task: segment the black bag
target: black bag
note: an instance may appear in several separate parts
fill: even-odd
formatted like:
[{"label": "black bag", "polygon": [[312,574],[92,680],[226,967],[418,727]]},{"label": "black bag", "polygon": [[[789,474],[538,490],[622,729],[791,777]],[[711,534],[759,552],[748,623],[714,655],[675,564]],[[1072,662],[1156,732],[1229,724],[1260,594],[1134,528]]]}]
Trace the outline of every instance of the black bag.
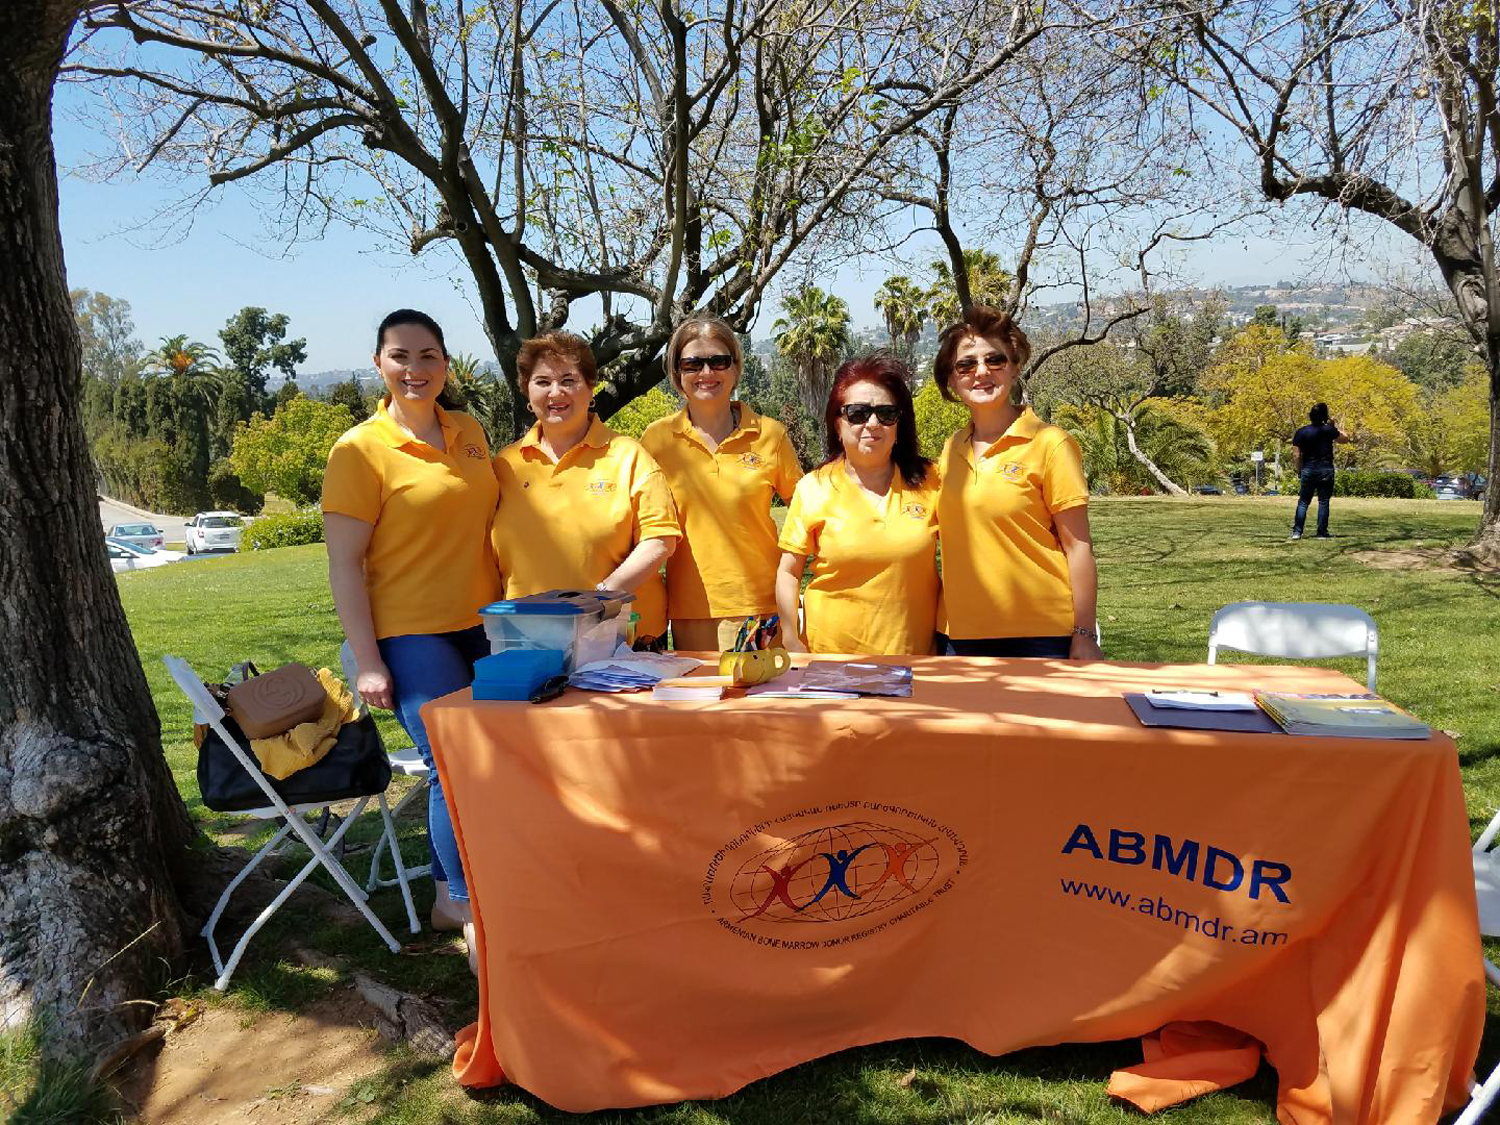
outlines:
[{"label": "black bag", "polygon": [[[388,788],[392,771],[374,719],[367,713],[355,721],[341,725],[335,744],[321,760],[280,780],[261,774],[288,805],[321,804],[379,794]],[[268,798],[211,725],[206,731],[198,753],[197,778],[204,805],[215,812],[237,812],[268,805]],[[253,769],[260,772],[249,741],[232,718],[226,715],[222,724],[246,754]]]}]

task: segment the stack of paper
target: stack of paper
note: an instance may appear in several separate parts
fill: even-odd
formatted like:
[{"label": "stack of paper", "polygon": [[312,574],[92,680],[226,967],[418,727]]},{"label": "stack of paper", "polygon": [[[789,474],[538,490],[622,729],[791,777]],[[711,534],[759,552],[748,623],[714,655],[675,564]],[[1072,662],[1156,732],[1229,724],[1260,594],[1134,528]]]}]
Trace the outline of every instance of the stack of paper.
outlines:
[{"label": "stack of paper", "polygon": [[609,692],[638,691],[653,687],[661,681],[682,675],[702,665],[703,661],[695,658],[648,653],[635,653],[626,651],[610,658],[586,664],[574,671],[569,677],[569,685],[579,689]]},{"label": "stack of paper", "polygon": [[729,676],[700,676],[665,679],[655,685],[652,690],[652,699],[660,701],[712,701],[722,699],[727,688],[733,684],[733,678]]},{"label": "stack of paper", "polygon": [[758,698],[819,699],[851,700],[861,698],[856,692],[837,691],[806,686],[803,682],[803,670],[794,669],[787,672],[775,680],[750,686],[746,690],[746,695]]},{"label": "stack of paper", "polygon": [[1256,695],[1257,702],[1288,734],[1387,739],[1425,739],[1431,736],[1430,728],[1412,716],[1379,697],[1367,694],[1349,695],[1328,695],[1261,692]]},{"label": "stack of paper", "polygon": [[1257,707],[1253,694],[1242,692],[1199,690],[1153,690],[1145,693],[1149,703],[1156,708],[1198,711],[1255,711]]},{"label": "stack of paper", "polygon": [[908,697],[912,694],[913,671],[910,666],[856,662],[812,661],[803,670],[802,687],[865,695]]}]

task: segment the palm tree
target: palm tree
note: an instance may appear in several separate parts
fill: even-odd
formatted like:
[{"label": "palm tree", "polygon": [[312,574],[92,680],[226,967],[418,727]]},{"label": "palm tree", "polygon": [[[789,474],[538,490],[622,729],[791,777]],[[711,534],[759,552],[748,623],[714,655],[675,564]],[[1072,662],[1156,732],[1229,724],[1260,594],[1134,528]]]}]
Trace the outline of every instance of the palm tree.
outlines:
[{"label": "palm tree", "polygon": [[479,357],[457,352],[450,357],[447,392],[458,408],[468,413],[480,424],[493,451],[497,450],[512,440],[512,398],[509,385],[488,369],[482,369]]},{"label": "palm tree", "polygon": [[218,363],[220,355],[214,348],[197,341],[189,341],[184,333],[170,337],[163,337],[159,345],[147,358],[148,366],[154,371],[165,374],[184,374],[195,368],[206,367]]},{"label": "palm tree", "polygon": [[877,291],[874,298],[874,307],[882,314],[892,347],[909,362],[916,343],[928,318],[928,293],[907,276],[893,276],[888,278]]},{"label": "palm tree", "polygon": [[[1002,265],[998,255],[989,250],[965,248],[963,254],[970,294],[970,303],[1004,307],[1011,294],[1015,279]],[[935,279],[928,292],[928,308],[931,316],[940,329],[957,321],[961,311],[950,262],[945,259],[934,260],[930,268]]]},{"label": "palm tree", "polygon": [[816,428],[819,440],[823,440],[823,417],[833,373],[842,358],[850,350],[850,312],[845,301],[814,286],[806,285],[783,298],[784,316],[776,320],[773,325],[778,352],[791,364],[797,374],[799,398]]},{"label": "palm tree", "polygon": [[1065,405],[1058,411],[1057,422],[1077,439],[1083,456],[1086,477],[1092,486],[1103,483],[1114,493],[1135,494],[1143,489],[1182,494],[1185,490],[1174,481],[1207,481],[1215,475],[1215,445],[1207,433],[1146,401],[1126,410],[1107,409],[1096,405]]}]

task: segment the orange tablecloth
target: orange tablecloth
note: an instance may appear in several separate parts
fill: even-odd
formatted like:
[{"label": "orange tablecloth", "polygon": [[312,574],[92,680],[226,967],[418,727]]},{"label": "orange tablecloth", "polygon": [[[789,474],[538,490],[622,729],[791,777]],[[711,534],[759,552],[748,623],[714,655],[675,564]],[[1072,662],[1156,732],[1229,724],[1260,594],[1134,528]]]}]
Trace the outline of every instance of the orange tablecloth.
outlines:
[{"label": "orange tablecloth", "polygon": [[1354,691],[1359,685],[1328,670],[918,658],[913,698],[821,703],[733,698],[712,706],[573,692],[548,705],[476,703],[460,692],[423,709],[473,894],[482,961],[478,1022],[463,1034],[454,1072],[471,1087],[513,1081],[556,1107],[576,1111],[722,1096],[794,1064],[854,1045],[914,1036],[954,1036],[994,1055],[1033,1045],[1139,1037],[1175,1020],[1214,1020],[1260,1039],[1279,1075],[1278,1113],[1282,1122],[1429,1122],[1462,1100],[1481,1031],[1484,997],[1465,808],[1453,744],[1444,737],[1405,742],[1143,729],[1120,694],[1155,687]]}]

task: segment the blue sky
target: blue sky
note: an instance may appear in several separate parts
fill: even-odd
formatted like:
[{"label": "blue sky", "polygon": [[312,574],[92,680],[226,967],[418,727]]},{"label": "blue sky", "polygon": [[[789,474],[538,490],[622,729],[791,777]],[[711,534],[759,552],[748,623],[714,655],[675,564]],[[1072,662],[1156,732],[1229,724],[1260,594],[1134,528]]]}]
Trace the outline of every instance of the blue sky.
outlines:
[{"label": "blue sky", "polygon": [[[101,291],[131,302],[139,340],[148,345],[177,332],[217,346],[217,330],[244,305],[258,305],[290,315],[291,334],[308,339],[307,372],[366,365],[377,323],[392,307],[411,306],[426,310],[443,324],[451,351],[491,356],[463,265],[450,251],[428,252],[418,259],[368,233],[335,226],[323,238],[288,248],[273,241],[251,202],[234,186],[218,189],[212,202],[168,238],[150,220],[184,194],[184,185],[128,175],[110,183],[95,183],[69,172],[107,144],[70,114],[80,94],[65,84],[58,87],[55,138],[59,164],[62,230],[70,287]],[[1327,262],[1327,250],[1315,236],[1303,231],[1273,236],[1228,237],[1187,249],[1182,262],[1186,274],[1206,285],[1242,285],[1309,278]],[[873,258],[864,268],[845,268],[823,285],[848,300],[857,326],[878,324],[871,296],[893,267]],[[754,334],[765,335],[778,312],[774,296],[764,306]],[[1383,231],[1371,238],[1380,258],[1395,254]],[[574,326],[588,324],[592,311],[583,303],[574,306]]]}]

